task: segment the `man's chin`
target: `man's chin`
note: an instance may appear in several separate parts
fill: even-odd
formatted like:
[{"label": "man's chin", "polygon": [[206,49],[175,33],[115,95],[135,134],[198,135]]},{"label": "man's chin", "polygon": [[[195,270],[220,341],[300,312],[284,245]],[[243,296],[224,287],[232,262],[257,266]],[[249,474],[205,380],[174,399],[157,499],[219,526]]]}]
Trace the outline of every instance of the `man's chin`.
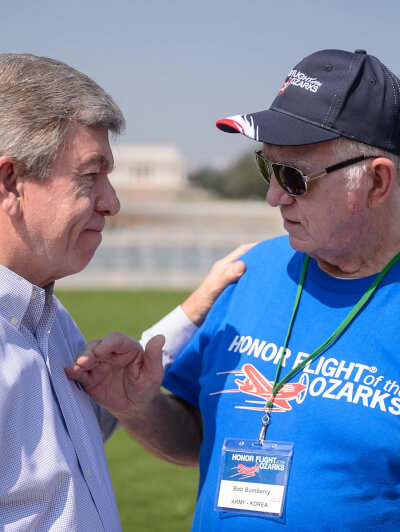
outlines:
[{"label": "man's chin", "polygon": [[299,252],[308,253],[308,254],[312,251],[313,247],[312,244],[309,239],[304,239],[294,236],[293,234],[289,234],[289,240],[291,247],[295,250]]},{"label": "man's chin", "polygon": [[59,278],[60,278],[77,274],[84,270],[90,262],[95,254],[98,246],[94,248],[87,249],[79,254],[75,259],[75,260],[70,262],[70,264],[66,265],[63,275],[60,275]]}]

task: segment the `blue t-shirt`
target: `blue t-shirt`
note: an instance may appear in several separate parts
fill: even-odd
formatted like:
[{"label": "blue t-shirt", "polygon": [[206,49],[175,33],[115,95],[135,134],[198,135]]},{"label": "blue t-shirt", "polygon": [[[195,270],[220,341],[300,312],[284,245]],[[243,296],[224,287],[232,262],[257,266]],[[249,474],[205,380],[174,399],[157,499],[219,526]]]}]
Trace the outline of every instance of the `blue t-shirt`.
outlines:
[{"label": "blue t-shirt", "polygon": [[[398,333],[400,321],[400,263],[389,272],[369,302],[341,336],[307,367],[294,376],[276,400],[266,439],[294,442],[294,453],[288,486],[283,523],[262,517],[251,517],[233,513],[221,514],[213,509],[223,442],[226,437],[258,440],[266,394],[273,381],[291,316],[304,256],[290,248],[287,236],[260,243],[244,256],[247,272],[236,285],[228,287],[215,304],[203,326],[166,374],[164,386],[201,410],[204,427],[204,439],[201,447],[199,494],[193,524],[194,531],[248,532],[286,529],[291,531],[314,530],[378,530],[383,531],[400,530],[400,374]],[[285,375],[330,336],[371,284],[375,276],[352,280],[333,278],[320,270],[311,258],[281,377]]]}]

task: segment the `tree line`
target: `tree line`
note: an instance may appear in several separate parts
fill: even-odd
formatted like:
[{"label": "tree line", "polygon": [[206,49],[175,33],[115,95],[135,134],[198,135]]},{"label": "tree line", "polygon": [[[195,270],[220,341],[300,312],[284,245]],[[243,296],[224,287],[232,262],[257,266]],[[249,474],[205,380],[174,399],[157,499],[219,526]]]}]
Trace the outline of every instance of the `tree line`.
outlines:
[{"label": "tree line", "polygon": [[209,167],[203,167],[193,172],[189,175],[189,179],[192,184],[206,189],[210,191],[219,197],[238,199],[244,199],[265,198],[268,186],[259,174],[255,162],[253,153],[246,153],[235,161],[226,169],[220,170]]}]

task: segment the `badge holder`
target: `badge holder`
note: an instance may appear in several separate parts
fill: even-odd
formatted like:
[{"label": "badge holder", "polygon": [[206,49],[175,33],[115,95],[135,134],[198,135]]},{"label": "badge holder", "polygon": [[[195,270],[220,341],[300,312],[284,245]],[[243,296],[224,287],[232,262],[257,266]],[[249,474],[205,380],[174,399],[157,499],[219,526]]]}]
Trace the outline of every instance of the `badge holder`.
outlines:
[{"label": "badge holder", "polygon": [[265,433],[270,417],[266,415],[263,421],[263,427],[258,441],[242,439],[234,439],[226,438],[223,445],[214,510],[221,512],[236,513],[280,519],[283,515],[289,474],[293,453],[293,442],[265,441]]}]

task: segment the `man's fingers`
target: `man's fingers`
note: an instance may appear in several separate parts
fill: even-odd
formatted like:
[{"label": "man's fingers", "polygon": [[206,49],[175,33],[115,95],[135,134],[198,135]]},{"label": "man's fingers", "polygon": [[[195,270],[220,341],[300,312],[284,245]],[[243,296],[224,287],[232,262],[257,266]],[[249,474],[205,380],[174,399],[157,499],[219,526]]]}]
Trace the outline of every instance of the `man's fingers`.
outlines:
[{"label": "man's fingers", "polygon": [[[237,261],[232,264],[227,265],[221,275],[220,283],[224,286],[233,282],[237,280],[242,276],[246,269],[246,264],[242,261]],[[218,288],[218,286],[215,287]]]},{"label": "man's fingers", "polygon": [[89,381],[90,377],[89,373],[84,369],[78,365],[76,364],[75,364],[71,366],[66,368],[65,367],[65,372],[68,378],[72,380],[77,381],[85,387],[86,387]]},{"label": "man's fingers", "polygon": [[246,264],[242,261],[238,260],[241,256],[254,246],[257,243],[249,243],[238,246],[235,250],[216,262],[208,277],[204,281],[208,283],[212,283],[216,292],[219,293],[226,285],[236,281],[242,276],[246,269]]},{"label": "man's fingers", "polygon": [[92,339],[92,340],[88,342],[83,350],[78,356],[78,357],[83,356],[87,356],[92,353],[95,348],[101,343],[101,340],[99,339]]},{"label": "man's fingers", "polygon": [[73,380],[78,381],[84,386],[89,377],[88,372],[96,367],[98,363],[96,356],[94,353],[94,349],[100,344],[101,340],[99,339],[93,339],[87,343],[83,351],[78,355],[76,360],[74,364],[67,368],[65,368],[65,372],[68,378]]},{"label": "man's fingers", "polygon": [[230,284],[237,281],[243,274],[246,269],[245,263],[238,259],[257,243],[247,243],[239,246],[223,258],[214,263],[211,269],[197,289],[182,303],[182,308],[186,315],[195,325],[200,326],[203,322],[212,305],[223,290]]},{"label": "man's fingers", "polygon": [[236,260],[239,258],[255,245],[258,243],[254,242],[252,243],[248,243],[240,245],[227,255],[225,257],[220,260],[223,262],[231,262]]},{"label": "man's fingers", "polygon": [[119,332],[111,332],[105,336],[105,337],[96,347],[94,351],[98,359],[102,360],[106,360],[113,354],[125,354],[127,353],[138,354],[142,352],[142,348],[140,344],[137,340]]},{"label": "man's fingers", "polygon": [[82,370],[78,365],[74,364],[73,366],[67,367],[65,368],[65,372],[68,378],[74,380],[79,380],[80,375],[82,371]]},{"label": "man's fingers", "polygon": [[77,358],[75,362],[70,368],[77,366],[82,368],[87,371],[93,369],[97,365],[97,361],[96,356],[93,350],[100,344],[101,340],[97,339],[93,339],[87,344],[82,352],[78,354]]}]

